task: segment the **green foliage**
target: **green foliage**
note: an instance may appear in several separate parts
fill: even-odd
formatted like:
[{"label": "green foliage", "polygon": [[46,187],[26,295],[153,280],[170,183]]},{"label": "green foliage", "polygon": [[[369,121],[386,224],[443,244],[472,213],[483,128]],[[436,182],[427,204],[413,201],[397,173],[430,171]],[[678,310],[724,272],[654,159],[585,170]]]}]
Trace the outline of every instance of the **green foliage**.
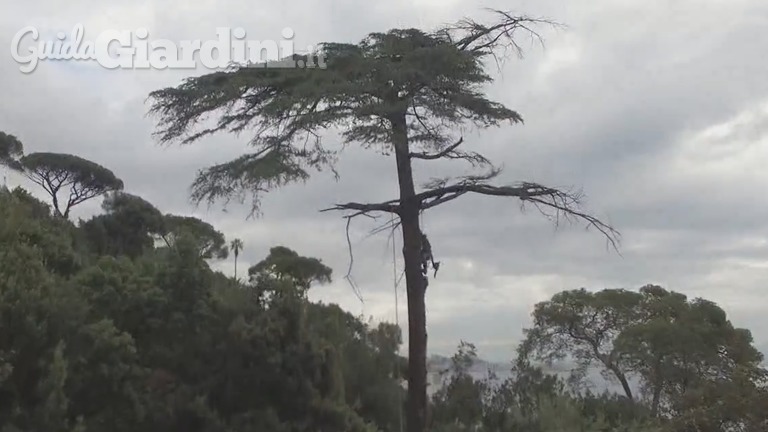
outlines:
[{"label": "green foliage", "polygon": [[[144,250],[136,256],[102,254],[97,250],[59,249],[74,242],[81,232],[67,221],[39,211],[41,203],[18,191],[1,191],[0,200],[0,431],[39,431],[229,431],[233,430],[298,431],[337,430],[364,432],[382,430],[373,425],[391,414],[390,402],[366,396],[362,405],[347,402],[370,388],[368,378],[355,369],[377,373],[376,383],[383,387],[398,387],[388,372],[377,369],[396,360],[400,339],[391,330],[371,329],[352,317],[343,317],[337,307],[313,304],[298,296],[273,296],[266,301],[254,294],[266,287],[242,285],[210,269],[200,251],[200,240],[189,234],[176,237],[172,248]],[[136,227],[149,231],[146,215],[158,215],[135,196],[111,196],[105,203],[106,216],[136,221]],[[296,276],[312,275],[313,280],[330,275],[295,267],[290,267]],[[64,271],[59,255],[73,254],[79,264]],[[123,232],[115,231],[109,241],[122,241]],[[299,257],[299,261],[313,266],[320,261]],[[360,335],[346,331],[347,323],[360,330]]]},{"label": "green foliage", "polygon": [[263,260],[248,269],[248,273],[252,282],[263,285],[272,284],[287,284],[300,290],[299,294],[304,295],[312,283],[330,283],[332,270],[317,259],[300,256],[295,251],[283,246],[277,246],[270,249],[269,255]]},{"label": "green foliage", "polygon": [[442,374],[447,374],[451,377],[433,397],[435,405],[431,419],[438,424],[452,422],[468,429],[483,416],[485,394],[488,390],[486,382],[477,381],[468,373],[469,369],[477,359],[476,348],[471,343],[462,342],[459,346],[458,351],[452,358],[451,367]]},{"label": "green foliage", "polygon": [[76,251],[76,241],[74,237],[75,228],[66,221],[51,218],[46,205],[33,197],[27,192],[19,187],[11,191],[0,189],[0,214],[5,232],[5,241],[18,245],[23,245],[30,248],[40,255],[42,261],[50,271],[62,276],[71,275],[79,269],[82,263],[82,259]]},{"label": "green foliage", "polygon": [[0,131],[0,165],[4,165],[15,170],[20,170],[21,166],[19,162],[19,158],[22,157],[24,150],[23,145],[19,139],[13,135],[8,134]]},{"label": "green foliage", "polygon": [[242,251],[243,247],[243,243],[241,239],[233,239],[230,243],[230,248],[235,256],[236,257],[240,255],[238,254]]},{"label": "green foliage", "polygon": [[29,212],[30,216],[37,220],[43,219],[47,220],[51,210],[49,205],[37,199],[24,189],[20,187],[17,187],[10,191],[12,197],[23,204],[24,211]]},{"label": "green foliage", "polygon": [[[598,366],[608,375],[619,380],[630,400],[634,399],[648,407],[652,416],[672,420],[686,427],[712,427],[716,424],[740,427],[746,422],[755,425],[768,418],[768,410],[758,409],[758,420],[745,420],[754,415],[754,407],[751,403],[722,404],[722,398],[741,401],[762,400],[768,371],[761,365],[764,356],[752,345],[752,336],[748,330],[736,328],[727,319],[725,312],[714,303],[701,299],[688,300],[684,295],[666,290],[658,286],[648,285],[635,292],[623,290],[605,290],[593,293],[583,289],[558,293],[551,300],[535,305],[533,328],[526,330],[526,339],[520,349],[521,358],[527,360],[571,359],[577,363],[577,378],[589,367]],[[640,381],[641,395],[636,395],[628,385],[630,377]]]},{"label": "green foliage", "polygon": [[[484,97],[483,86],[493,80],[485,71],[487,58],[494,55],[494,49],[504,46],[519,48],[511,39],[514,32],[542,22],[498,12],[499,21],[490,26],[466,21],[431,32],[414,29],[398,29],[371,33],[357,43],[324,43],[310,57],[310,66],[322,57],[324,68],[243,67],[187,79],[181,85],[151,92],[151,112],[159,118],[158,136],[162,142],[190,143],[208,135],[223,131],[238,133],[248,129],[253,131],[250,142],[255,151],[228,162],[201,170],[193,184],[192,198],[198,202],[251,196],[254,211],[258,210],[261,193],[287,184],[308,179],[310,170],[332,168],[339,150],[323,147],[318,134],[323,130],[340,127],[345,144],[353,143],[376,148],[386,155],[393,151],[394,123],[401,122],[411,150],[443,151],[455,142],[454,131],[468,125],[484,127],[523,121],[518,113]],[[467,160],[476,165],[490,166],[489,161],[477,153],[454,149],[446,153],[450,158]],[[201,119],[211,115],[218,120],[213,127],[197,129]]]},{"label": "green foliage", "polygon": [[340,374],[333,378],[334,385],[341,379],[341,388],[334,388],[335,393],[343,394],[344,400],[366,419],[375,423],[384,432],[399,432],[401,413],[405,399],[405,392],[400,383],[407,373],[407,361],[397,353],[402,341],[401,329],[394,324],[382,323],[371,329],[354,316],[335,305],[311,304],[307,311],[307,321],[312,323],[312,333],[318,338],[326,341],[325,348],[337,363]]},{"label": "green foliage", "polygon": [[244,246],[242,239],[233,239],[230,243],[229,247],[232,252],[234,256],[234,277],[236,280],[238,279],[237,274],[237,263],[239,255],[242,250]]},{"label": "green foliage", "polygon": [[205,259],[227,259],[229,251],[226,242],[225,236],[208,223],[194,217],[171,215],[164,216],[164,228],[161,236],[169,247],[175,247],[184,237],[193,244],[199,256]]},{"label": "green foliage", "polygon": [[58,221],[32,218],[36,206],[6,191],[0,191],[0,323],[0,353],[2,376],[0,383],[0,424],[24,430],[62,430],[69,402],[62,386],[68,375],[68,362],[63,356],[67,337],[77,325],[84,306],[78,297],[63,287],[64,277],[75,268],[72,252],[63,236],[67,233],[57,228]]},{"label": "green foliage", "polygon": [[106,195],[102,207],[106,213],[96,216],[80,225],[86,240],[89,244],[90,249],[98,255],[125,256],[135,258],[152,249],[155,243],[155,239],[164,232],[165,220],[161,212],[150,203],[137,196],[122,192],[117,192]]},{"label": "green foliage", "polygon": [[568,391],[564,382],[555,376],[544,373],[541,369],[525,365],[515,367],[512,377],[500,382],[491,371],[483,380],[473,377],[469,370],[478,359],[474,345],[462,342],[453,358],[451,367],[444,372],[445,386],[432,397],[432,431],[439,432],[556,432],[569,431],[592,432],[614,431],[627,432],[662,432],[661,426],[655,423],[646,412],[637,411],[634,405],[611,395],[596,396],[589,394],[579,394]]}]

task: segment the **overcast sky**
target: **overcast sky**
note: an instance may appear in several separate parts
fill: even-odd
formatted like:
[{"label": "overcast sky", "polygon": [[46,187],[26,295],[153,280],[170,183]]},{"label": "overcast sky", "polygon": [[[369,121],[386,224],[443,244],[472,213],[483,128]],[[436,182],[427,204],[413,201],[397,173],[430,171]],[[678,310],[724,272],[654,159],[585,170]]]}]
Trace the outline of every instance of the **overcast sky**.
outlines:
[{"label": "overcast sky", "polygon": [[[72,152],[108,167],[124,180],[128,192],[141,195],[166,212],[195,215],[215,225],[229,237],[244,240],[241,269],[262,259],[270,247],[280,244],[328,263],[336,275],[333,285],[315,288],[312,296],[377,320],[395,321],[394,271],[401,272],[399,238],[395,246],[398,263],[393,270],[392,245],[385,233],[367,238],[372,223],[353,224],[354,278],[364,297],[362,304],[344,279],[349,261],[343,220],[336,214],[317,212],[333,203],[395,198],[395,162],[374,152],[352,148],[340,158],[338,182],[323,172],[307,182],[268,195],[260,218],[247,220],[247,207],[194,208],[188,201],[189,186],[198,169],[232,159],[246,151],[248,136],[217,135],[192,146],[161,148],[152,138],[154,123],[147,115],[147,93],[208,71],[107,70],[91,63],[43,61],[33,73],[23,75],[7,50],[15,33],[30,24],[48,36],[83,23],[88,41],[103,31],[147,28],[151,38],[214,40],[216,27],[243,27],[251,40],[279,39],[283,27],[294,29],[296,48],[323,41],[357,42],[366,34],[403,26],[428,29],[469,16],[486,20],[485,6],[553,19],[566,26],[557,30],[542,29],[547,46],[528,45],[524,60],[509,59],[488,94],[523,114],[525,124],[468,134],[464,142],[506,167],[500,182],[534,181],[554,186],[583,188],[588,209],[622,231],[621,257],[606,246],[604,239],[580,225],[556,227],[532,209],[521,213],[518,202],[479,197],[456,200],[424,215],[424,224],[442,268],[426,293],[430,352],[450,355],[461,339],[476,342],[483,357],[501,362],[510,359],[534,304],[566,289],[638,288],[649,283],[719,302],[736,325],[751,328],[759,345],[768,348],[768,300],[768,59],[768,4],[763,0],[691,0],[657,1],[599,0],[492,2],[448,0],[361,2],[346,0],[299,0],[280,3],[236,0],[53,1],[19,2],[4,0],[0,17],[0,130],[19,136],[28,151]],[[418,179],[427,181],[436,171],[426,163],[416,163]],[[87,217],[98,210],[98,202],[78,207],[74,217]],[[401,325],[406,315],[403,283],[399,288]],[[463,175],[465,167],[459,164],[440,167]],[[232,272],[232,261],[220,264],[224,272]],[[339,141],[329,133],[326,143],[332,147]]]}]

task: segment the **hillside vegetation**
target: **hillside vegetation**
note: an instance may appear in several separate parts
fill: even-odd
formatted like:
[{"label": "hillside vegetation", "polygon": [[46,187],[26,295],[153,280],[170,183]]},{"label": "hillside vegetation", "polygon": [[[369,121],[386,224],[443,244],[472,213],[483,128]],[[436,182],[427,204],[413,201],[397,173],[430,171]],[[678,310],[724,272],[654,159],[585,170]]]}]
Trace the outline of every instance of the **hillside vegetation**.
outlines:
[{"label": "hillside vegetation", "polygon": [[[0,422],[2,432],[51,431],[72,432],[401,431],[407,361],[399,355],[402,335],[396,325],[383,323],[372,327],[335,305],[309,302],[306,291],[331,280],[331,270],[319,259],[304,257],[285,246],[275,246],[264,260],[248,269],[245,282],[213,270],[209,263],[226,255],[223,234],[194,218],[164,215],[144,199],[121,192],[107,193],[103,213],[75,224],[23,189],[0,190]],[[447,431],[766,431],[768,399],[761,353],[753,348],[749,330],[734,328],[715,304],[650,286],[638,291],[566,291],[538,305],[510,378],[497,380],[468,373],[477,356],[473,345],[463,342],[444,373],[442,386],[430,397],[429,430]],[[583,367],[601,368],[613,382],[632,378],[643,384],[638,394],[593,394],[580,390],[578,373],[566,381],[531,365],[565,356]]]}]

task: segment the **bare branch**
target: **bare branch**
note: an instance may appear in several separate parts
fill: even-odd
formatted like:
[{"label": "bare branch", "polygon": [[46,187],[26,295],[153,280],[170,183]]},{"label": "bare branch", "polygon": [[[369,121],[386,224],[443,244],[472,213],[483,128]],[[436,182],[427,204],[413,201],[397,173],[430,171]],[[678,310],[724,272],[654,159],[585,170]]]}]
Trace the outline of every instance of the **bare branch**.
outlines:
[{"label": "bare branch", "polygon": [[461,38],[454,43],[459,49],[477,52],[486,52],[491,51],[495,48],[512,48],[520,56],[523,50],[516,41],[515,33],[522,30],[530,34],[533,40],[537,40],[543,45],[543,39],[539,33],[532,29],[532,25],[543,24],[557,26],[558,24],[550,20],[523,16],[514,16],[510,13],[500,10],[488,9],[492,12],[501,17],[500,21],[490,27],[470,19],[463,20],[452,26],[443,29],[444,32],[461,34]]},{"label": "bare branch", "polygon": [[[495,177],[500,170],[496,169],[485,175],[467,176],[461,182],[447,186],[445,180],[436,180],[432,189],[417,194],[414,198],[420,202],[420,210],[424,211],[460,197],[468,193],[501,197],[515,197],[520,199],[523,205],[530,202],[541,213],[559,225],[561,218],[568,220],[578,219],[587,222],[587,228],[593,227],[605,236],[612,248],[618,252],[620,233],[607,223],[581,210],[581,202],[584,196],[579,192],[572,192],[528,182],[523,182],[515,186],[495,186],[484,183],[489,179]],[[400,200],[396,199],[380,203],[356,203],[338,204],[321,212],[336,210],[354,210],[355,212],[344,217],[348,219],[359,216],[373,217],[368,213],[379,212],[399,213]],[[371,235],[395,227],[389,222],[371,232]]]},{"label": "bare branch", "polygon": [[423,185],[423,188],[428,189],[435,189],[444,188],[452,182],[456,185],[459,184],[484,184],[488,181],[498,176],[503,171],[503,167],[498,167],[491,165],[487,172],[480,174],[472,174],[463,176],[440,178],[434,178]]},{"label": "bare branch", "polygon": [[[435,179],[425,186],[430,190],[419,193],[413,198],[420,203],[420,210],[424,211],[460,197],[468,193],[502,197],[518,197],[523,205],[527,203],[533,204],[539,212],[559,225],[561,217],[566,220],[578,219],[587,222],[587,228],[593,227],[605,236],[612,248],[618,252],[620,233],[607,223],[581,210],[581,204],[583,197],[582,193],[558,189],[531,182],[522,182],[513,186],[495,186],[486,183],[501,173],[501,168],[494,167],[485,174],[463,176],[456,183],[448,185],[448,179]],[[400,199],[394,199],[380,203],[356,203],[338,204],[321,212],[334,210],[347,211],[352,210],[356,212],[345,216],[347,219],[359,216],[373,217],[370,213],[385,212],[398,214],[400,207]],[[371,232],[374,234],[393,227],[388,223]]]},{"label": "bare branch", "polygon": [[415,158],[428,160],[432,160],[441,158],[446,157],[454,151],[458,147],[463,143],[463,136],[455,143],[442,151],[434,154],[429,154],[421,152],[411,152],[410,155],[411,158]]},{"label": "bare branch", "polygon": [[352,218],[348,216],[346,227],[346,237],[347,241],[350,260],[347,274],[345,275],[345,279],[350,285],[354,293],[361,303],[365,303],[359,289],[354,281],[352,277],[352,273],[354,261],[354,257],[353,253],[351,240],[349,235],[349,231]]},{"label": "bare branch", "polygon": [[421,207],[422,211],[428,209],[452,200],[459,197],[463,195],[469,191],[464,190],[460,191],[452,192],[434,199],[430,201],[424,202]]},{"label": "bare branch", "polygon": [[399,217],[395,220],[388,221],[384,224],[370,231],[367,237],[371,237],[387,230],[391,231],[390,234],[390,238],[393,234],[394,230],[396,230],[402,223]]},{"label": "bare branch", "polygon": [[360,203],[354,203],[352,202],[344,204],[337,204],[333,207],[321,210],[319,212],[336,211],[355,210],[356,213],[346,216],[348,218],[364,215],[369,216],[368,213],[375,212],[399,213],[399,205],[392,204],[398,202],[397,200],[383,203],[366,204]]},{"label": "bare branch", "polygon": [[[350,285],[354,293],[361,303],[365,303],[359,289],[353,279],[352,274],[354,259],[351,240],[349,234],[349,230],[352,219],[358,216],[364,216],[376,219],[376,217],[368,214],[372,212],[379,212],[398,213],[399,206],[389,203],[370,204],[354,203],[348,203],[346,204],[338,204],[333,207],[321,210],[319,212],[336,211],[355,210],[354,213],[343,216],[347,219],[346,228],[346,236],[350,260],[348,270],[345,279]],[[380,232],[383,226],[375,231]],[[385,227],[392,224],[388,223]]]},{"label": "bare branch", "polygon": [[[618,251],[619,232],[599,219],[580,210],[582,197],[581,193],[574,193],[533,183],[523,182],[516,186],[497,186],[467,181],[456,184],[437,188],[421,193],[416,196],[422,203],[421,208],[425,210],[452,200],[467,193],[474,193],[491,196],[510,197],[516,197],[525,203],[532,203],[541,213],[550,218],[578,219],[585,221],[588,227],[593,227],[603,234],[614,249]],[[554,210],[554,214],[548,212],[548,210]]]},{"label": "bare branch", "polygon": [[413,159],[432,160],[444,159],[459,160],[463,160],[470,163],[474,167],[479,167],[483,166],[488,167],[492,167],[492,162],[480,153],[474,152],[468,152],[456,150],[463,142],[463,137],[456,142],[443,150],[436,153],[416,152],[412,152],[408,155]]}]

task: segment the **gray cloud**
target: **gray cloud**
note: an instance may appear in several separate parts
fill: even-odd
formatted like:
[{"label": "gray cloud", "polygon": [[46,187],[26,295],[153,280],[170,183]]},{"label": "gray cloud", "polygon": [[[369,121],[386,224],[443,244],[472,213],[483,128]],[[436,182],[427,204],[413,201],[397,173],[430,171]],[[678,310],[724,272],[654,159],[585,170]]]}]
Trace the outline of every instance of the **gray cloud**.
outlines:
[{"label": "gray cloud", "polygon": [[[735,323],[753,329],[757,341],[765,347],[768,339],[756,331],[766,325],[762,289],[768,277],[768,202],[761,199],[768,182],[764,161],[768,159],[768,84],[766,73],[768,6],[759,0],[676,2],[672,5],[642,1],[562,1],[523,1],[516,11],[555,19],[568,27],[545,31],[546,49],[532,46],[524,60],[511,59],[489,95],[522,113],[526,124],[466,134],[466,142],[506,166],[500,182],[530,180],[556,186],[584,187],[588,208],[623,232],[622,257],[611,251],[597,233],[565,224],[557,229],[532,208],[521,213],[517,202],[479,197],[458,200],[425,214],[424,223],[443,266],[428,290],[429,339],[432,351],[449,354],[461,339],[477,342],[481,354],[500,361],[510,358],[533,305],[560,290],[575,288],[634,287],[655,282],[692,296],[704,296],[723,305]],[[320,257],[333,268],[337,278],[329,287],[318,287],[313,295],[378,320],[395,318],[391,247],[385,235],[365,237],[377,222],[361,221],[353,225],[354,275],[366,303],[360,304],[343,278],[349,262],[341,215],[317,212],[336,202],[388,199],[396,193],[392,160],[355,148],[341,156],[339,183],[325,172],[307,182],[266,196],[263,217],[246,221],[247,209],[242,206],[195,208],[188,201],[188,188],[197,170],[246,152],[247,136],[218,135],[190,147],[159,148],[152,139],[153,121],[145,117],[147,93],[204,71],[107,71],[91,65],[47,62],[26,76],[7,55],[0,60],[0,129],[18,135],[29,149],[73,152],[108,166],[124,179],[128,190],[146,197],[167,212],[195,214],[246,243],[241,269],[260,260],[275,244],[284,244],[304,254]],[[152,37],[175,39],[213,38],[217,26],[245,27],[251,39],[277,38],[285,26],[296,30],[296,47],[329,40],[357,41],[368,32],[414,26],[429,28],[467,16],[481,15],[487,1],[365,3],[341,1],[277,3],[258,6],[240,0],[187,2],[170,1],[106,2],[75,0],[65,4],[51,1],[13,4],[0,19],[0,44],[8,46],[14,33],[26,25],[65,32],[81,21],[91,35],[108,28],[149,28]],[[419,165],[420,180],[447,173],[466,173],[462,165]],[[98,203],[90,203],[76,212],[81,218],[98,211]],[[404,287],[398,287],[401,324],[405,315]],[[331,133],[326,140],[332,146],[338,141]],[[231,272],[232,262],[217,264]]]}]

